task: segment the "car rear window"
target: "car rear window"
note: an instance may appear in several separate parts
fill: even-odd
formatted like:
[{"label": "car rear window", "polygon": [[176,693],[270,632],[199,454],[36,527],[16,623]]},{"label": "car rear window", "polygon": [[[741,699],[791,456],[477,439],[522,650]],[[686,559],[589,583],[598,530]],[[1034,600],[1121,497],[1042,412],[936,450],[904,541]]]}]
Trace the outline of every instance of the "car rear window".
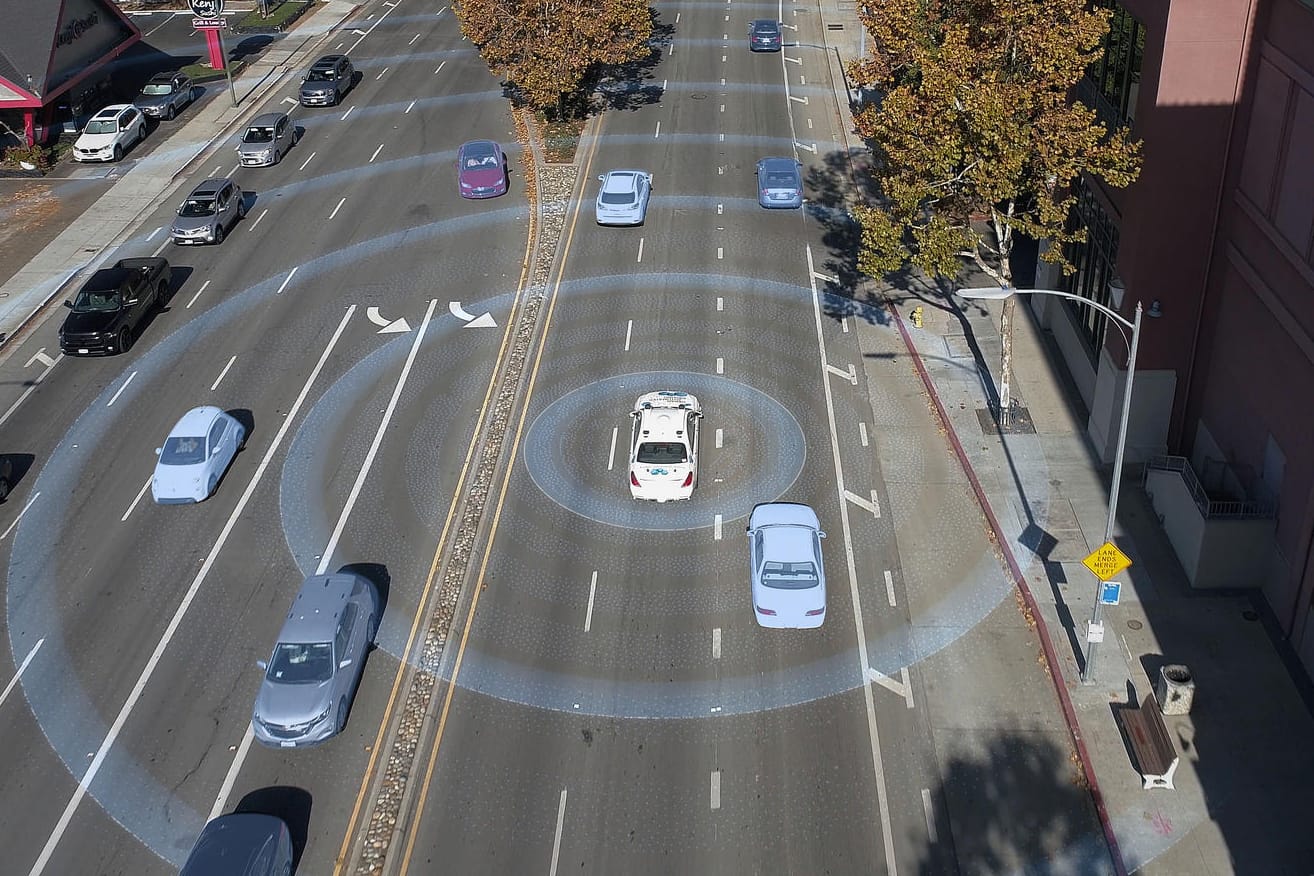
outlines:
[{"label": "car rear window", "polygon": [[763,564],[761,578],[763,585],[781,589],[805,589],[816,586],[818,582],[817,570],[813,562],[788,562],[768,561]]},{"label": "car rear window", "polygon": [[684,463],[688,460],[687,448],[683,443],[675,442],[643,442],[639,446],[636,456],[636,462],[649,465],[666,465]]},{"label": "car rear window", "polygon": [[770,172],[765,175],[766,186],[774,188],[794,188],[796,185],[796,180],[794,176],[787,172]]}]

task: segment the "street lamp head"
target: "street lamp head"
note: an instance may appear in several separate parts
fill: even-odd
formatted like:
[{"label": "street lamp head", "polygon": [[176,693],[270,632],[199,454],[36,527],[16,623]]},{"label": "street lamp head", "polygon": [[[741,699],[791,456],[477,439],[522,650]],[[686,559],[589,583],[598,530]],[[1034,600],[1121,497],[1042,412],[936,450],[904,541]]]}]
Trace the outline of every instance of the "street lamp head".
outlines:
[{"label": "street lamp head", "polygon": [[956,291],[958,296],[967,299],[994,300],[1001,300],[1009,298],[1018,291],[1015,287],[998,286],[994,287],[962,288]]}]

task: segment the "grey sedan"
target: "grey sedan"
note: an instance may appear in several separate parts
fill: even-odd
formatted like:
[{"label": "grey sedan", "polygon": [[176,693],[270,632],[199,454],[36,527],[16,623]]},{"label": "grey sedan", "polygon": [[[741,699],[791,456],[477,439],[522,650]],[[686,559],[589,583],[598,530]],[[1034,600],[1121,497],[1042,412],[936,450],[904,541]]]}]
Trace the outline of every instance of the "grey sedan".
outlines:
[{"label": "grey sedan", "polygon": [[747,530],[749,541],[751,592],[755,618],[761,627],[798,629],[820,627],[826,618],[826,589],[820,542],[825,536],[813,509],[802,503],[762,503],[753,508]]},{"label": "grey sedan", "polygon": [[757,164],[758,190],[759,204],[765,208],[795,209],[801,207],[803,202],[803,187],[800,169],[802,164],[793,158],[773,157],[761,159]]},{"label": "grey sedan", "polygon": [[291,606],[269,661],[258,662],[265,674],[254,705],[252,724],[255,739],[270,747],[304,747],[324,741],[342,731],[361,676],[365,656],[377,630],[377,591],[369,580],[355,573],[343,572],[308,577]]}]

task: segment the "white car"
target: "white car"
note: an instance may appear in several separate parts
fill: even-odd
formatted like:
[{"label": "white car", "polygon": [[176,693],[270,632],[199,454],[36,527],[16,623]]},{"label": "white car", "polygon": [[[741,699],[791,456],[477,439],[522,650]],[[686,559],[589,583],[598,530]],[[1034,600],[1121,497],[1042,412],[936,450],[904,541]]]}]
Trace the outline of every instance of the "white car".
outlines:
[{"label": "white car", "polygon": [[238,420],[216,406],[202,406],[187,412],[172,429],[162,448],[155,449],[158,458],[151,484],[152,497],[157,504],[176,504],[199,503],[209,497],[245,442],[246,430]]},{"label": "white car", "polygon": [[759,626],[771,628],[803,629],[820,627],[826,618],[826,588],[820,541],[825,537],[814,509],[804,504],[778,502],[757,504],[752,511],[747,529],[749,540],[751,595],[755,617]]},{"label": "white car", "polygon": [[701,406],[695,396],[683,391],[653,391],[639,397],[632,412],[633,424],[629,470],[630,492],[635,499],[663,502],[690,498],[697,481],[698,468],[698,421],[702,416]]},{"label": "white car", "polygon": [[146,118],[138,108],[130,104],[118,104],[105,107],[92,116],[73,146],[73,156],[76,161],[118,161],[131,146],[144,138],[146,134]]},{"label": "white car", "polygon": [[652,186],[652,176],[646,172],[639,170],[614,170],[597,177],[603,183],[596,200],[595,213],[597,225],[637,226],[644,223]]}]

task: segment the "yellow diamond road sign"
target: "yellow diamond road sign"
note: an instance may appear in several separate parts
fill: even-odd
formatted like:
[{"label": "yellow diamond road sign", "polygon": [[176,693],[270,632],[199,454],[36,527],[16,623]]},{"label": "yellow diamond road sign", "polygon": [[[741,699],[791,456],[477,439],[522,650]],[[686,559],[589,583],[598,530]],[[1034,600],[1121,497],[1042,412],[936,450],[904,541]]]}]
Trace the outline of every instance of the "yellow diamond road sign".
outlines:
[{"label": "yellow diamond road sign", "polygon": [[1131,560],[1111,542],[1106,542],[1084,559],[1083,564],[1095,574],[1100,581],[1107,581],[1113,578],[1132,564]]}]

